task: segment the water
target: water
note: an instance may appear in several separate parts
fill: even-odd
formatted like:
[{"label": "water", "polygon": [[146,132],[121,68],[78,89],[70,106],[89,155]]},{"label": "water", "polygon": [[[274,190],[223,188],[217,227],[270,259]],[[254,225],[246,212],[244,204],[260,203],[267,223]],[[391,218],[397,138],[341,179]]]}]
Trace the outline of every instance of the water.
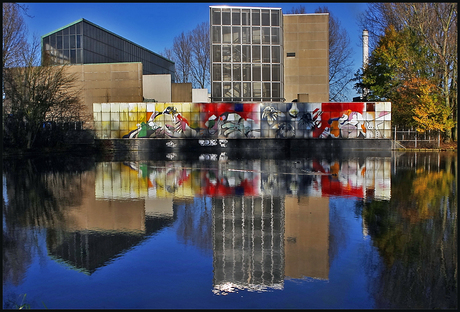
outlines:
[{"label": "water", "polygon": [[457,308],[457,153],[438,153],[409,153],[372,156],[361,155],[311,157],[277,160],[273,159],[231,160],[203,155],[193,161],[96,161],[91,158],[60,157],[56,159],[39,158],[17,160],[3,159],[3,308],[16,308],[27,303],[31,308],[68,309],[161,308],[328,308],[374,309],[381,308]]}]

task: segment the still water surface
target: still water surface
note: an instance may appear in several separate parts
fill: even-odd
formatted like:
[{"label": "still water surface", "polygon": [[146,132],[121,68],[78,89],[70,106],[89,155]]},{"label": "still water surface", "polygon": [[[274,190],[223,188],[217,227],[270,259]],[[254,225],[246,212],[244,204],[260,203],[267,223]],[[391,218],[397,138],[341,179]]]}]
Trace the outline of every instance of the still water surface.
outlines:
[{"label": "still water surface", "polygon": [[123,308],[354,308],[457,308],[457,154],[443,153],[407,153],[381,157],[361,155],[274,160],[233,160],[202,157],[194,161],[97,161],[91,158],[76,158],[3,160],[3,308],[14,308],[24,303],[36,308],[62,309]]}]

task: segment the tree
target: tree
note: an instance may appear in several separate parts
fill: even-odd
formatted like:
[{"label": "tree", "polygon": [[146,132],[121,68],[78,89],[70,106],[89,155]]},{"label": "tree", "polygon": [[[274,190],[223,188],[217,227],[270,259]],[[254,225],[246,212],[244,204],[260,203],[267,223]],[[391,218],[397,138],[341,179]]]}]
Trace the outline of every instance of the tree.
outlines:
[{"label": "tree", "polygon": [[370,3],[360,20],[361,26],[369,30],[371,42],[375,43],[384,33],[385,29],[392,25],[397,32],[407,28],[414,32],[431,51],[433,56],[425,65],[433,68],[433,74],[437,80],[437,88],[441,91],[443,104],[450,109],[450,118],[456,126],[446,132],[446,139],[449,141],[456,138],[457,102],[458,57],[457,52],[458,29],[457,26],[457,3],[435,3]]},{"label": "tree", "polygon": [[[346,99],[346,95],[345,94],[350,88],[353,76],[353,62],[351,57],[353,52],[350,46],[350,40],[347,32],[345,28],[341,27],[340,21],[332,14],[326,6],[315,9],[315,13],[329,13],[329,97],[330,101],[342,101]],[[304,6],[300,5],[298,7],[294,7],[288,12],[285,14],[305,14],[307,12]]]},{"label": "tree", "polygon": [[453,121],[448,119],[449,109],[442,100],[442,91],[437,87],[439,80],[430,64],[434,55],[430,48],[425,45],[416,32],[408,28],[398,31],[391,25],[385,32],[370,57],[368,66],[364,69],[361,86],[369,90],[369,100],[382,101],[392,101],[393,105],[392,113],[393,123],[400,126],[415,126],[418,131],[434,130],[447,131],[453,127]]},{"label": "tree", "polygon": [[[26,28],[21,14],[8,14],[13,11],[4,10],[3,20],[8,25],[16,25],[16,29],[11,28],[7,31],[15,36],[9,36],[8,42],[20,42],[25,44],[17,49],[11,48],[8,53],[4,54],[4,63],[10,66],[5,66],[2,71],[3,95],[2,103],[3,109],[3,138],[14,147],[24,147],[28,149],[32,148],[44,122],[60,122],[79,121],[85,116],[82,116],[83,108],[80,98],[79,90],[75,88],[76,76],[67,73],[67,65],[54,65],[52,58],[45,58],[40,66],[40,43],[36,39],[32,45],[24,41]],[[17,19],[12,21],[4,19]]]},{"label": "tree", "polygon": [[329,13],[329,97],[330,101],[342,101],[346,100],[345,94],[350,88],[350,83],[352,82],[353,72],[353,62],[351,57],[353,53],[352,49],[350,47],[350,40],[346,29],[341,27],[340,21],[331,13],[327,7],[321,7],[315,10],[315,13]]},{"label": "tree", "polygon": [[182,83],[191,82],[194,88],[205,88],[208,84],[210,80],[210,63],[209,30],[209,24],[205,22],[196,26],[196,28],[188,32],[183,32],[173,40],[173,47],[170,49],[165,49],[162,55],[175,62],[176,70],[176,81]]},{"label": "tree", "polygon": [[21,65],[22,57],[28,46],[26,38],[26,26],[21,12],[25,12],[26,8],[25,7],[15,3],[3,3],[3,34],[2,57],[2,67],[3,69]]}]

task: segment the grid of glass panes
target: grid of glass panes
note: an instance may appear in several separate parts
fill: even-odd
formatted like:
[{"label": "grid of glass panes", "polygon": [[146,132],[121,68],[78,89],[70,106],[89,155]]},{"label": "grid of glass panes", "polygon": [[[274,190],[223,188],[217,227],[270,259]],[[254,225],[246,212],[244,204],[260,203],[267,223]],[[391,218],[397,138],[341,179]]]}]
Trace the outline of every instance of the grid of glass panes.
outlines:
[{"label": "grid of glass panes", "polygon": [[62,29],[50,35],[43,38],[43,47],[48,53],[56,58],[57,62],[62,63],[68,63],[74,64],[83,63],[82,22],[80,22],[67,27]]},{"label": "grid of glass panes", "polygon": [[281,9],[267,8],[221,7],[210,7],[211,43],[211,91],[213,101],[283,101],[283,75],[282,14]]},{"label": "grid of glass panes", "polygon": [[50,35],[43,38],[43,43],[44,49],[52,55],[56,56],[59,63],[71,62],[70,64],[111,63],[124,62],[143,62],[143,74],[171,74],[174,82],[175,65],[170,61],[146,49],[94,25],[85,21],[81,21],[60,30]]}]

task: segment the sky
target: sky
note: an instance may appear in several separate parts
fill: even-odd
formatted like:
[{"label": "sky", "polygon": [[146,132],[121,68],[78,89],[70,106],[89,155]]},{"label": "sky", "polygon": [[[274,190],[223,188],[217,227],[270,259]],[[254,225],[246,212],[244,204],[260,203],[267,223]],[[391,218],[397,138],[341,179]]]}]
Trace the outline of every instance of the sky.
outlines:
[{"label": "sky", "polygon": [[[81,2],[77,3],[46,3],[37,2],[33,3],[24,3],[28,8],[28,17],[24,17],[27,26],[30,40],[35,36],[38,38],[57,29],[83,18],[93,23],[152,51],[158,54],[162,54],[166,48],[172,48],[174,38],[183,32],[187,32],[195,28],[198,24],[209,21],[209,6],[220,5],[281,8],[284,14],[301,5],[305,7],[307,13],[314,13],[315,9],[326,6],[334,17],[340,22],[341,26],[347,30],[350,40],[350,46],[353,52],[354,73],[362,66],[362,30],[358,25],[358,16],[366,10],[368,4],[359,2],[355,3],[325,2],[321,3],[301,2],[191,2],[180,2],[124,3],[120,2],[110,3],[106,2],[102,3]],[[348,97],[351,102],[353,96],[358,96],[353,89]]]}]

